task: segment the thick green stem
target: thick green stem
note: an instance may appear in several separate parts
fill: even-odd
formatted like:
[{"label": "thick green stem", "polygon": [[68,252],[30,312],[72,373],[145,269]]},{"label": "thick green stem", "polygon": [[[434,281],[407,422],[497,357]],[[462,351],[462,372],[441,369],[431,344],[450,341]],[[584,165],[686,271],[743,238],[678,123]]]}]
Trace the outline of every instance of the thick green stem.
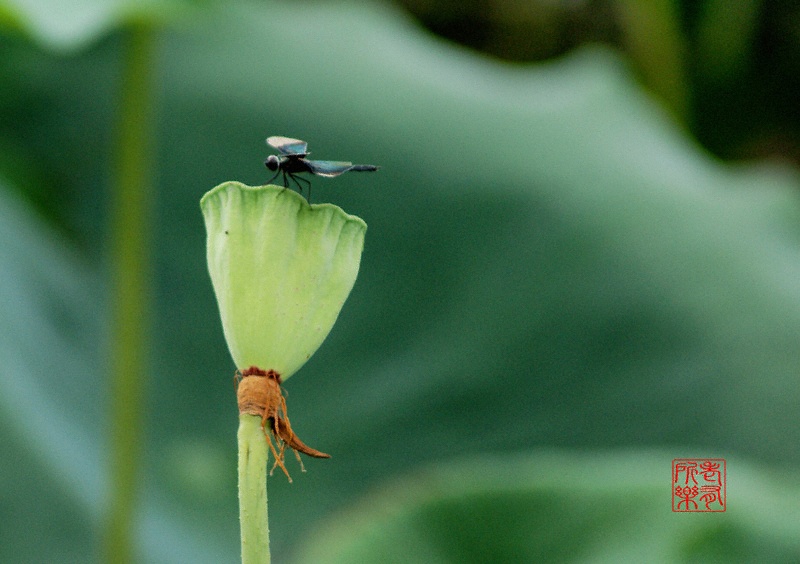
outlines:
[{"label": "thick green stem", "polygon": [[153,33],[147,26],[138,25],[129,29],[125,38],[119,106],[120,110],[118,125],[111,214],[111,294],[112,324],[111,349],[110,480],[109,511],[104,540],[104,560],[124,564],[136,561],[133,537],[140,452],[143,443],[142,422],[143,391],[147,364],[149,305],[150,243],[148,234],[152,231],[149,219],[151,153],[150,149],[152,117],[151,96]]},{"label": "thick green stem", "polygon": [[261,423],[261,416],[241,413],[238,434],[238,469],[242,564],[268,564],[270,560],[267,503],[267,471],[268,449]]}]

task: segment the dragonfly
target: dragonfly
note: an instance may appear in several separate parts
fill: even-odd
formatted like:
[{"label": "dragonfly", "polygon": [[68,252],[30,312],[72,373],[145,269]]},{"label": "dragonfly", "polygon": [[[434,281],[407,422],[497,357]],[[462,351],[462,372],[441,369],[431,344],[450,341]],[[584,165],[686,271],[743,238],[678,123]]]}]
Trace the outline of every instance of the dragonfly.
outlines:
[{"label": "dragonfly", "polygon": [[267,183],[269,184],[282,174],[284,187],[288,188],[290,180],[294,181],[301,193],[303,188],[300,182],[306,183],[309,200],[311,184],[308,179],[297,177],[297,173],[310,173],[317,176],[328,177],[335,177],[349,171],[361,172],[366,171],[377,171],[380,167],[373,165],[362,165],[341,161],[333,161],[311,160],[306,158],[310,153],[307,148],[307,142],[297,139],[280,136],[272,136],[266,139],[267,144],[279,151],[280,156],[272,155],[268,156],[264,163],[267,169],[276,172]]}]

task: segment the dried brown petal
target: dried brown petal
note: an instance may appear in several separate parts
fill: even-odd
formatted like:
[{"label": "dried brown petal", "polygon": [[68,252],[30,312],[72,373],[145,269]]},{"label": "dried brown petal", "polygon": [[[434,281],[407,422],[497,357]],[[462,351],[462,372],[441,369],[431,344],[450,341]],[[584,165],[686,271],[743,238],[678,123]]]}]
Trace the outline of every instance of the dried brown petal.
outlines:
[{"label": "dried brown petal", "polygon": [[[291,483],[292,480],[284,463],[284,453],[286,446],[295,451],[295,455],[301,465],[301,470],[305,471],[299,453],[318,458],[330,458],[330,456],[305,445],[293,431],[288,417],[285,398],[282,391],[280,374],[273,370],[265,370],[252,366],[243,371],[237,371],[234,378],[237,386],[237,399],[240,413],[261,416],[261,425],[275,461],[272,470],[279,465]],[[268,422],[271,435],[266,429]]]}]

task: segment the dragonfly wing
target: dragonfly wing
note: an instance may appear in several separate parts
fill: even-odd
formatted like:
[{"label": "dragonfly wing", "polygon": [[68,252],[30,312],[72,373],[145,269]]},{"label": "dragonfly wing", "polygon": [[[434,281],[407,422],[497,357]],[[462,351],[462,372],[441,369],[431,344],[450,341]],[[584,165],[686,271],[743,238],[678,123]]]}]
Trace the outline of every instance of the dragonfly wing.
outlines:
[{"label": "dragonfly wing", "polygon": [[269,145],[276,149],[281,153],[285,155],[308,155],[307,142],[297,139],[279,136],[270,136],[266,141]]},{"label": "dragonfly wing", "polygon": [[312,173],[319,176],[328,177],[334,177],[350,170],[353,166],[352,162],[334,161],[305,160]]}]

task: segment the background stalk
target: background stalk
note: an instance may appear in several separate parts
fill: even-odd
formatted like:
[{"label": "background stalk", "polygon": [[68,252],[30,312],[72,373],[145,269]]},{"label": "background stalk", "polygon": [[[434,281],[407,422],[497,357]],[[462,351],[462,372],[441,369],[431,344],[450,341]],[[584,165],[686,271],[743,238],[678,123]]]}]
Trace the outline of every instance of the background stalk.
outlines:
[{"label": "background stalk", "polygon": [[152,197],[150,184],[152,124],[151,88],[152,76],[153,31],[146,25],[135,25],[129,28],[124,39],[118,127],[111,213],[111,270],[112,286],[110,299],[112,311],[111,359],[110,470],[110,494],[104,542],[104,560],[124,564],[135,561],[133,532],[140,456],[143,444],[142,420],[143,388],[148,363],[149,295],[149,281],[151,269],[149,205]]}]

